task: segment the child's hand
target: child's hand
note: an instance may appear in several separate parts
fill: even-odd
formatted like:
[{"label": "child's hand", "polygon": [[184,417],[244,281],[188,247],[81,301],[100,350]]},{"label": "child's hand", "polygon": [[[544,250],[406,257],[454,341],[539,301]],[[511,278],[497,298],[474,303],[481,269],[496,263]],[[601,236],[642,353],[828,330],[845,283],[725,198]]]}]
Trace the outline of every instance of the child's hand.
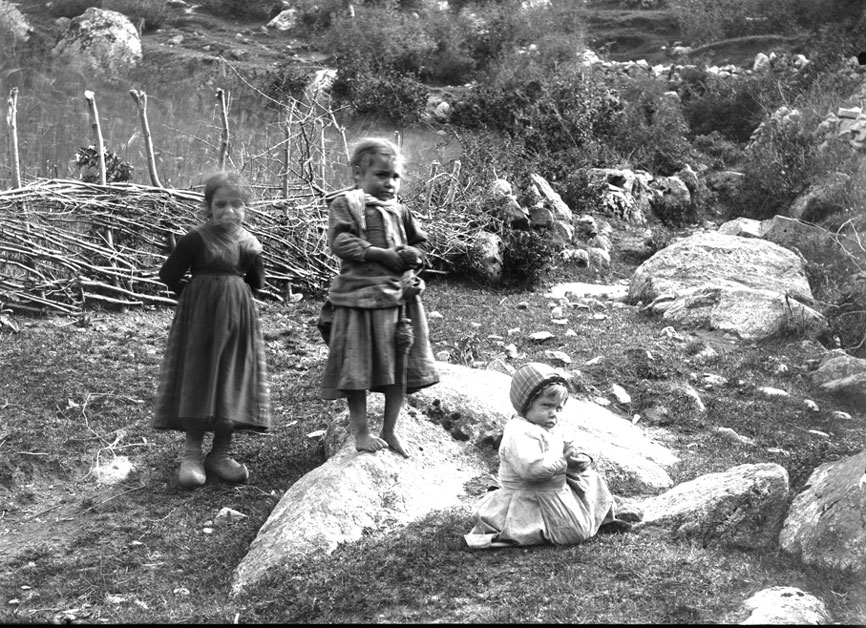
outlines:
[{"label": "child's hand", "polygon": [[403,273],[406,269],[406,265],[398,252],[393,249],[381,249],[382,253],[378,257],[377,261],[390,270],[396,273]]},{"label": "child's hand", "polygon": [[422,258],[420,252],[417,248],[410,246],[405,246],[398,249],[399,256],[407,268],[412,269],[418,269],[422,264]]},{"label": "child's hand", "polygon": [[565,458],[568,466],[569,470],[579,473],[586,471],[592,463],[592,458],[585,453],[573,452],[566,454]]}]

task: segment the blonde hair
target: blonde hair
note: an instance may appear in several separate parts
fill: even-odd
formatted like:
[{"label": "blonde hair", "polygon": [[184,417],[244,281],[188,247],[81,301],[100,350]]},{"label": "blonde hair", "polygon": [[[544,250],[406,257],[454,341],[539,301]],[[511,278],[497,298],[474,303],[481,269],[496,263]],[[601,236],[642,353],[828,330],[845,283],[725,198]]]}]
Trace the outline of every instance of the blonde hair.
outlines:
[{"label": "blonde hair", "polygon": [[367,169],[376,156],[392,160],[398,165],[403,166],[403,157],[397,145],[387,139],[381,138],[365,138],[357,143],[354,148],[350,162],[353,172],[357,170],[362,172]]},{"label": "blonde hair", "polygon": [[205,219],[212,218],[212,211],[211,204],[216,191],[221,188],[225,187],[233,191],[238,194],[245,204],[249,203],[250,199],[250,193],[247,184],[237,172],[219,171],[208,176],[204,183],[204,194],[202,206],[202,213]]}]

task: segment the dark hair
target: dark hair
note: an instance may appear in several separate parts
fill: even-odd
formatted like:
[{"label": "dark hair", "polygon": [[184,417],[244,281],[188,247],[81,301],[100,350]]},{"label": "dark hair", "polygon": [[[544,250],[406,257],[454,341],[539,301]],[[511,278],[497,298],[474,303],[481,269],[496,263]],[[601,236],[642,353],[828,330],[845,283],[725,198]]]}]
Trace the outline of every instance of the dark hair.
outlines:
[{"label": "dark hair", "polygon": [[358,169],[362,171],[368,167],[375,156],[379,156],[395,160],[398,164],[402,165],[403,157],[398,147],[392,142],[383,138],[367,138],[360,141],[355,145],[351,159],[350,164],[353,170]]},{"label": "dark hair", "polygon": [[219,188],[226,187],[234,191],[243,199],[244,203],[250,202],[250,195],[248,187],[243,179],[238,173],[225,171],[219,171],[208,176],[204,183],[203,213],[206,218],[211,218],[211,203],[216,192]]}]

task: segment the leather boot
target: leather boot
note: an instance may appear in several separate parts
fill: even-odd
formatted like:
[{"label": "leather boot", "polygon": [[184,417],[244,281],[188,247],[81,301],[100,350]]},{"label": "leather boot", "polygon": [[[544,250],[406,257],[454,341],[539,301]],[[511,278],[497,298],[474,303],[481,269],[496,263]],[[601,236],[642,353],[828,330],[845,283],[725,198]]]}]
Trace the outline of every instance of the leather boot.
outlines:
[{"label": "leather boot", "polygon": [[231,424],[222,423],[215,426],[213,444],[210,453],[206,456],[204,464],[207,473],[218,477],[227,482],[236,483],[245,483],[249,475],[246,466],[232,459],[229,454],[233,431]]},{"label": "leather boot", "polygon": [[186,430],[185,447],[180,468],[178,477],[180,485],[187,489],[193,489],[205,484],[206,480],[205,470],[202,461],[202,449],[203,431],[197,430]]}]

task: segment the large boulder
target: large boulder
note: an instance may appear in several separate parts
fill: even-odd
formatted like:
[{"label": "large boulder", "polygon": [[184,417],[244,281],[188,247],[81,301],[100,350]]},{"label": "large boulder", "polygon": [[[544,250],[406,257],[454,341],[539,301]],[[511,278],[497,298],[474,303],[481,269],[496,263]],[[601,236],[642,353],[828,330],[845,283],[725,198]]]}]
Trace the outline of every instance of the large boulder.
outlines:
[{"label": "large boulder", "polygon": [[809,306],[813,301],[802,256],[788,249],[763,239],[745,238],[713,232],[702,232],[677,241],[658,252],[639,266],[632,277],[627,300],[632,303],[642,302],[648,310],[683,326],[701,327],[726,331],[748,340],[762,339],[781,332],[790,331],[812,335],[824,332],[826,325],[823,316]]},{"label": "large boulder", "polygon": [[561,220],[571,222],[573,218],[572,211],[557,192],[552,187],[546,179],[536,173],[531,173],[530,176],[534,185],[542,199],[543,206],[549,209],[556,220]]},{"label": "large boulder", "polygon": [[20,42],[27,42],[33,30],[25,17],[16,6],[4,0],[0,0],[0,36],[2,36],[4,41],[4,48],[8,48]]},{"label": "large boulder", "polygon": [[685,183],[677,175],[667,177],[656,177],[652,183],[652,188],[656,193],[651,204],[653,212],[664,224],[680,225],[694,222],[694,206],[691,193]]},{"label": "large boulder", "polygon": [[788,474],[784,467],[773,463],[741,465],[720,473],[708,474],[678,485],[663,494],[637,502],[643,512],[643,521],[636,525],[650,533],[660,531],[678,537],[695,539],[705,544],[718,543],[724,546],[747,550],[775,548],[786,511],[789,488]]},{"label": "large boulder", "polygon": [[[348,414],[344,412],[329,426],[325,438],[326,462],[301,478],[287,490],[259,532],[248,553],[236,569],[232,586],[235,594],[283,563],[317,553],[329,554],[341,543],[357,541],[368,530],[387,530],[422,518],[431,512],[462,505],[470,508],[490,483],[496,468],[496,448],[505,423],[514,415],[509,401],[510,377],[500,372],[437,363],[441,383],[408,396],[408,406],[399,416],[398,427],[411,458],[405,459],[388,450],[374,454],[357,452],[348,431]],[[663,466],[678,462],[675,455],[646,436],[637,427],[597,405],[572,399],[567,405],[562,425],[575,436],[582,450],[593,456],[600,470],[627,491],[655,491],[673,485]],[[382,403],[379,395],[370,396],[369,416],[381,416]]]},{"label": "large boulder", "polygon": [[[572,435],[583,451],[593,456],[599,470],[614,487],[625,493],[654,493],[672,486],[673,482],[666,470],[678,462],[678,458],[672,451],[649,436],[639,427],[599,405],[572,397],[565,405],[561,419],[562,429]],[[419,411],[444,423],[456,438],[466,439],[485,455],[495,454],[505,423],[515,414],[509,400],[510,377],[497,371],[483,371],[452,364],[437,364],[441,378],[440,383],[409,396],[408,402]]]},{"label": "large boulder", "polygon": [[842,202],[846,190],[850,185],[850,176],[844,173],[834,173],[812,184],[794,199],[788,210],[790,217],[796,219],[801,219],[816,222],[831,214],[844,209]]},{"label": "large boulder", "polygon": [[486,279],[494,282],[501,279],[503,266],[503,252],[504,246],[501,237],[495,233],[484,231],[478,231],[470,243],[467,251],[472,268],[479,272]]},{"label": "large boulder", "polygon": [[651,186],[653,178],[650,174],[642,171],[636,172],[626,169],[604,168],[590,168],[587,172],[590,181],[601,188],[601,194],[600,203],[607,213],[634,225],[642,225],[646,223],[648,214],[655,199],[656,193]]},{"label": "large boulder", "polygon": [[136,67],[142,61],[142,48],[139,34],[133,24],[126,16],[118,12],[90,7],[80,15],[72,19],[60,36],[51,54],[62,61],[71,69],[86,75],[95,74],[110,78],[120,78]]},{"label": "large boulder", "polygon": [[770,219],[763,221],[763,238],[799,253],[808,261],[822,264],[846,273],[854,274],[859,268],[856,260],[866,264],[866,255],[858,243],[841,234],[835,234],[821,227],[792,218],[777,215]]},{"label": "large boulder", "polygon": [[[477,496],[468,494],[465,486],[485,481],[489,474],[488,467],[480,458],[467,452],[467,445],[455,440],[445,431],[418,413],[404,411],[398,419],[398,428],[411,457],[407,459],[389,450],[372,453],[355,451],[354,440],[342,428],[343,441],[334,455],[323,464],[302,477],[287,490],[254,539],[247,554],[237,567],[233,575],[232,592],[238,593],[287,561],[319,553],[330,554],[342,543],[357,541],[366,531],[387,529],[420,519],[434,511],[473,503]],[[372,415],[381,415],[382,405],[378,395],[373,395],[369,409]],[[336,421],[343,428],[349,419],[346,414]]]},{"label": "large boulder", "polygon": [[828,352],[821,360],[817,368],[811,375],[812,383],[827,392],[849,396],[862,401],[866,399],[866,360],[854,357],[838,349]]},{"label": "large boulder", "polygon": [[814,470],[808,481],[806,489],[794,498],[779,537],[779,544],[783,550],[800,558],[807,564],[854,572],[860,577],[866,576],[866,503],[862,503],[858,488],[858,482],[866,465],[866,451],[848,458],[823,464]]}]

